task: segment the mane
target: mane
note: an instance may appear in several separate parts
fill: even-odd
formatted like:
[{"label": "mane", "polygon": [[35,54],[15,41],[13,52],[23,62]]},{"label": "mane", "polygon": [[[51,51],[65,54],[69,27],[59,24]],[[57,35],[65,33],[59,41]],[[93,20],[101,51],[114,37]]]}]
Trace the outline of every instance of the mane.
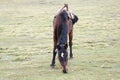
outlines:
[{"label": "mane", "polygon": [[66,21],[68,18],[67,12],[66,11],[62,11],[60,14],[61,19],[61,23],[58,30],[59,30],[58,33],[59,37],[58,42],[60,44],[66,44],[67,42],[67,35],[68,31]]}]

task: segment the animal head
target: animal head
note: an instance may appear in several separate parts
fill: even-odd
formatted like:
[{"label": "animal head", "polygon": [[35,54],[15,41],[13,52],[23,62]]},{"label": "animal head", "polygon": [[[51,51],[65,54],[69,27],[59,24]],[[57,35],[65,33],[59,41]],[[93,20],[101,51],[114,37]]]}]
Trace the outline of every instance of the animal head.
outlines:
[{"label": "animal head", "polygon": [[59,44],[58,46],[57,44],[58,54],[59,59],[61,66],[62,64],[63,72],[63,73],[67,73],[66,66],[67,66],[68,58],[68,54],[67,49],[68,45],[66,44]]}]

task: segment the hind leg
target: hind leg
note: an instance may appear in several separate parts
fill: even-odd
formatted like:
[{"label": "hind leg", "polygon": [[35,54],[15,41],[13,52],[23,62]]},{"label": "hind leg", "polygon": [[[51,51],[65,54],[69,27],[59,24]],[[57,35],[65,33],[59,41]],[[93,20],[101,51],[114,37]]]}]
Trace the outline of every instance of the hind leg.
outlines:
[{"label": "hind leg", "polygon": [[72,30],[69,34],[69,42],[70,54],[70,59],[73,58],[72,47],[72,41],[73,37],[73,33]]}]

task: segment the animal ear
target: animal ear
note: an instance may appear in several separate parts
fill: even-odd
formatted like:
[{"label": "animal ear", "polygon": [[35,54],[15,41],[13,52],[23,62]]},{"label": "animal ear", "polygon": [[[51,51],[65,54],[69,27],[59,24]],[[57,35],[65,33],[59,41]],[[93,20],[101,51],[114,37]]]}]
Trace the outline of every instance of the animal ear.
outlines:
[{"label": "animal ear", "polygon": [[68,44],[65,44],[65,49],[69,48],[68,47]]}]

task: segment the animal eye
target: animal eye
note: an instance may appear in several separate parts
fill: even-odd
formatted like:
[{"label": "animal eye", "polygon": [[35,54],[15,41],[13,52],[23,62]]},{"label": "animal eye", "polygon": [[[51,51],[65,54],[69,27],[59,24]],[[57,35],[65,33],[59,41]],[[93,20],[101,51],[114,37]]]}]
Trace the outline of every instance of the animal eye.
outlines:
[{"label": "animal eye", "polygon": [[60,50],[62,48],[58,45],[57,44],[57,49]]},{"label": "animal eye", "polygon": [[64,47],[65,47],[66,50],[68,47],[68,45],[66,43]]},{"label": "animal eye", "polygon": [[57,48],[60,50],[61,48],[62,47]]}]

